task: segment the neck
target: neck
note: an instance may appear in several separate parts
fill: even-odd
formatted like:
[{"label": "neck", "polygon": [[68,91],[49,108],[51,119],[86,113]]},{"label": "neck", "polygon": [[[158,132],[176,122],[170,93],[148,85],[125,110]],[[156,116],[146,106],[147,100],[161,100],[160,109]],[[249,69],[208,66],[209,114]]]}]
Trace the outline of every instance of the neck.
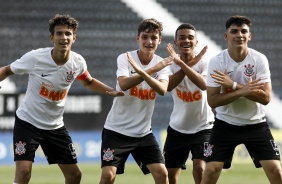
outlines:
[{"label": "neck", "polygon": [[246,57],[248,53],[248,50],[246,49],[237,49],[239,50],[232,49],[228,49],[229,56],[236,62],[242,62]]},{"label": "neck", "polygon": [[55,52],[53,49],[51,53],[53,59],[56,64],[60,66],[61,65],[63,65],[69,60],[70,52]]},{"label": "neck", "polygon": [[188,62],[195,58],[194,52],[193,54],[189,54],[185,55],[181,54],[183,55],[180,54],[180,58],[183,62],[187,64],[188,63],[190,63]]},{"label": "neck", "polygon": [[141,51],[139,50],[137,51],[138,57],[142,65],[148,65],[152,59],[153,58],[153,54],[149,53],[151,54],[141,53]]}]

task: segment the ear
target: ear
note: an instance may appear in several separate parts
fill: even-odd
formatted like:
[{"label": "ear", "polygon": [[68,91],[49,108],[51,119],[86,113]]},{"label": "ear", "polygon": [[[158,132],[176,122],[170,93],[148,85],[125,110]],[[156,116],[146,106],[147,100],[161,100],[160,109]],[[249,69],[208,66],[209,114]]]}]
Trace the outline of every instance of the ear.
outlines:
[{"label": "ear", "polygon": [[76,40],[76,34],[74,34],[73,37],[73,44]]},{"label": "ear", "polygon": [[162,40],[162,36],[160,36],[159,41],[158,45],[159,44],[160,44]]},{"label": "ear", "polygon": [[249,35],[249,39],[248,40],[250,41],[252,36],[251,32]]},{"label": "ear", "polygon": [[139,43],[140,36],[138,34],[136,37],[136,41]]},{"label": "ear", "polygon": [[50,41],[53,43],[54,43],[53,40],[54,36],[51,34],[49,37]]},{"label": "ear", "polygon": [[224,35],[224,39],[227,40],[227,33],[225,31]]}]

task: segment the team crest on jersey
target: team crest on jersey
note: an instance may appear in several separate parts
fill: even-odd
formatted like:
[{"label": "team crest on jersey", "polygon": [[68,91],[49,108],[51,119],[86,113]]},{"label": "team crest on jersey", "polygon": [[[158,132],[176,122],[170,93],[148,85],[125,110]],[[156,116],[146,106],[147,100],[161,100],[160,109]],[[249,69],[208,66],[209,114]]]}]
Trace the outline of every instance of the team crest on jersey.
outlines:
[{"label": "team crest on jersey", "polygon": [[15,146],[16,146],[15,150],[15,154],[16,154],[20,155],[25,154],[26,150],[25,147],[26,143],[24,142],[19,141],[19,143],[16,143]]},{"label": "team crest on jersey", "polygon": [[75,72],[71,71],[67,72],[66,71],[66,75],[65,80],[68,82],[72,82],[74,80],[74,76]]},{"label": "team crest on jersey", "polygon": [[208,156],[212,155],[212,149],[214,146],[207,143],[204,143],[204,148],[205,146],[204,151],[204,156],[206,157],[210,157]]},{"label": "team crest on jersey", "polygon": [[114,150],[111,150],[109,147],[106,151],[104,148],[103,153],[104,151],[103,160],[108,161],[113,160],[114,156],[113,154]]},{"label": "team crest on jersey", "polygon": [[245,75],[250,77],[250,76],[254,75],[254,69],[253,71],[254,65],[247,64],[249,65],[244,65],[245,69],[244,73]]}]

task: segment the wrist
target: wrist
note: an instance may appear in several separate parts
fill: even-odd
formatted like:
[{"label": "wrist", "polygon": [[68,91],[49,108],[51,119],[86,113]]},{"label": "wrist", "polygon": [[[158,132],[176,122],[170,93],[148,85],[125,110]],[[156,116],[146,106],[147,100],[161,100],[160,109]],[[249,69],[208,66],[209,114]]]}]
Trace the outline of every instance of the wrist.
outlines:
[{"label": "wrist", "polygon": [[233,83],[232,90],[235,91],[237,87],[237,82],[234,81]]}]

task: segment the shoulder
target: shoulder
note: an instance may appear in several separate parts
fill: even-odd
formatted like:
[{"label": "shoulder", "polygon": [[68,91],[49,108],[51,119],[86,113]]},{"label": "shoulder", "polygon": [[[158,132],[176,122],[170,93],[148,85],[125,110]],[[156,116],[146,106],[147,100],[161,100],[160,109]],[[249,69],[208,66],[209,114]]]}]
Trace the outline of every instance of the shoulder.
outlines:
[{"label": "shoulder", "polygon": [[154,53],[153,59],[157,61],[158,62],[164,59],[160,56],[155,54]]},{"label": "shoulder", "polygon": [[267,59],[265,55],[262,53],[251,48],[248,48],[248,52],[253,59],[257,59],[262,58],[263,59]]},{"label": "shoulder", "polygon": [[40,48],[31,50],[25,54],[28,54],[26,55],[36,56],[40,56],[45,55],[51,53],[52,49],[51,47],[46,47],[48,48]]},{"label": "shoulder", "polygon": [[225,50],[224,50],[221,52],[212,57],[211,57],[210,61],[211,65],[213,63],[221,62],[225,60],[223,59],[228,56],[228,52],[226,48]]},{"label": "shoulder", "polygon": [[83,56],[73,51],[71,51],[71,54],[70,52],[72,60],[75,62],[81,63],[85,63],[86,62]]}]

